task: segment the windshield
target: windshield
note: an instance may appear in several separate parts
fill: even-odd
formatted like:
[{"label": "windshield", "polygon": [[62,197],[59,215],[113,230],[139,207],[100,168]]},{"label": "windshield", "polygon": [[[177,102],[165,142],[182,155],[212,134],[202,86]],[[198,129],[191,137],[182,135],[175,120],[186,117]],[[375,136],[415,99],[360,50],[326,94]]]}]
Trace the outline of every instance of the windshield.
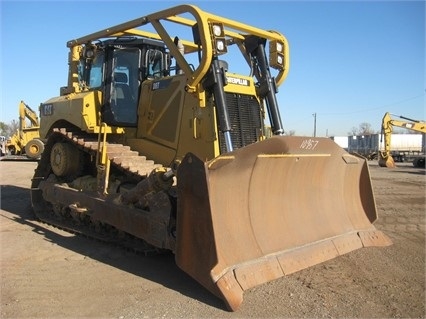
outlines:
[{"label": "windshield", "polygon": [[136,124],[137,118],[137,106],[140,83],[139,75],[140,63],[140,58],[141,52],[139,48],[122,48],[118,47],[114,48],[113,55],[112,73],[110,91],[110,103],[112,112],[116,121],[120,123]]}]

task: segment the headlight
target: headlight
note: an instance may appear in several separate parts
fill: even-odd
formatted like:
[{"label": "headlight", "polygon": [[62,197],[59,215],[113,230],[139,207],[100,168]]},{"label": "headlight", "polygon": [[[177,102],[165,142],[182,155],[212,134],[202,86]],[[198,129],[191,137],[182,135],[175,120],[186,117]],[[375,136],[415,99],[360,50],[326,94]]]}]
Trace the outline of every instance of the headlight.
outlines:
[{"label": "headlight", "polygon": [[210,28],[211,32],[210,32],[212,39],[213,45],[214,51],[215,49],[215,54],[219,55],[227,52],[226,40],[225,35],[224,27],[222,23],[212,23],[211,25],[210,23]]},{"label": "headlight", "polygon": [[216,49],[221,52],[224,51],[225,47],[225,44],[223,40],[217,40],[216,45]]},{"label": "headlight", "polygon": [[95,57],[96,47],[96,46],[89,43],[88,43],[84,46],[83,53],[84,58],[89,59],[93,59]]},{"label": "headlight", "polygon": [[270,66],[275,69],[281,70],[284,69],[285,65],[284,52],[285,48],[283,43],[276,40],[274,40],[269,42],[269,54]]},{"label": "headlight", "polygon": [[88,50],[86,50],[85,54],[86,58],[93,58],[94,56],[94,51],[90,49]]},{"label": "headlight", "polygon": [[221,25],[217,24],[213,24],[212,27],[212,32],[215,37],[219,37],[223,36],[223,27]]}]

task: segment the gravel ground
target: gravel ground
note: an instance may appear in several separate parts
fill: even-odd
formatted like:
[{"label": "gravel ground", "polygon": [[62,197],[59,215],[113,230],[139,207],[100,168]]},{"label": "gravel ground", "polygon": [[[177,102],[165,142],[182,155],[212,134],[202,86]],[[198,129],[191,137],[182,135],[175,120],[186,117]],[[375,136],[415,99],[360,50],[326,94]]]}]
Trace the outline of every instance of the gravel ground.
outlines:
[{"label": "gravel ground", "polygon": [[225,318],[425,318],[425,171],[404,163],[395,169],[379,168],[376,162],[369,162],[379,216],[376,227],[386,233],[393,241],[393,246],[381,248],[365,248],[262,285],[245,292],[243,304],[238,312],[228,312],[221,301],[216,298],[177,268],[172,256],[141,256],[98,242],[68,233],[35,221],[30,208],[29,188],[36,162],[0,161],[1,209],[0,221],[1,318]]}]

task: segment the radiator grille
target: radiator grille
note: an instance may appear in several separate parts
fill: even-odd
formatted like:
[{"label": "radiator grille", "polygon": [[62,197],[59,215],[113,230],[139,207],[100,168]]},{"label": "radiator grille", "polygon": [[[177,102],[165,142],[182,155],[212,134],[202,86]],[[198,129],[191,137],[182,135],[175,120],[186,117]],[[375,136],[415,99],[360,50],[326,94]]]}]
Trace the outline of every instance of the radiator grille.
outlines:
[{"label": "radiator grille", "polygon": [[[231,93],[226,93],[226,100],[231,126],[231,138],[234,150],[258,141],[261,134],[261,128],[262,126],[260,106],[257,100],[253,96]],[[226,146],[223,132],[219,132],[219,142],[221,154],[226,152]]]}]

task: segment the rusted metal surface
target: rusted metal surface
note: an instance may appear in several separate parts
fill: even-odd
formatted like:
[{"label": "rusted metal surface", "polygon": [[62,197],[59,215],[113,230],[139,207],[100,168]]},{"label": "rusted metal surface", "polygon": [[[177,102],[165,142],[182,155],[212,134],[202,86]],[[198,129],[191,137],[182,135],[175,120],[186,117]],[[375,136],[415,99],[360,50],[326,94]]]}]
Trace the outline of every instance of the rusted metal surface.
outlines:
[{"label": "rusted metal surface", "polygon": [[151,199],[151,211],[136,209],[116,203],[112,198],[106,199],[101,199],[97,193],[81,192],[67,186],[58,184],[54,179],[40,182],[39,187],[43,194],[44,199],[55,205],[55,204],[68,206],[75,205],[85,208],[87,214],[93,223],[97,221],[108,224],[137,237],[145,239],[150,244],[158,248],[171,249],[172,245],[169,241],[170,237],[167,227],[171,208],[171,204],[167,195],[163,192],[159,192],[153,195]]},{"label": "rusted metal surface", "polygon": [[328,138],[273,137],[205,163],[191,154],[187,155],[179,168],[177,238],[176,263],[184,270],[208,289],[223,299],[231,310],[236,310],[242,302],[244,290],[314,265],[365,246],[381,246],[390,245],[391,241],[371,224],[378,218],[367,164],[365,159],[350,155]]}]

